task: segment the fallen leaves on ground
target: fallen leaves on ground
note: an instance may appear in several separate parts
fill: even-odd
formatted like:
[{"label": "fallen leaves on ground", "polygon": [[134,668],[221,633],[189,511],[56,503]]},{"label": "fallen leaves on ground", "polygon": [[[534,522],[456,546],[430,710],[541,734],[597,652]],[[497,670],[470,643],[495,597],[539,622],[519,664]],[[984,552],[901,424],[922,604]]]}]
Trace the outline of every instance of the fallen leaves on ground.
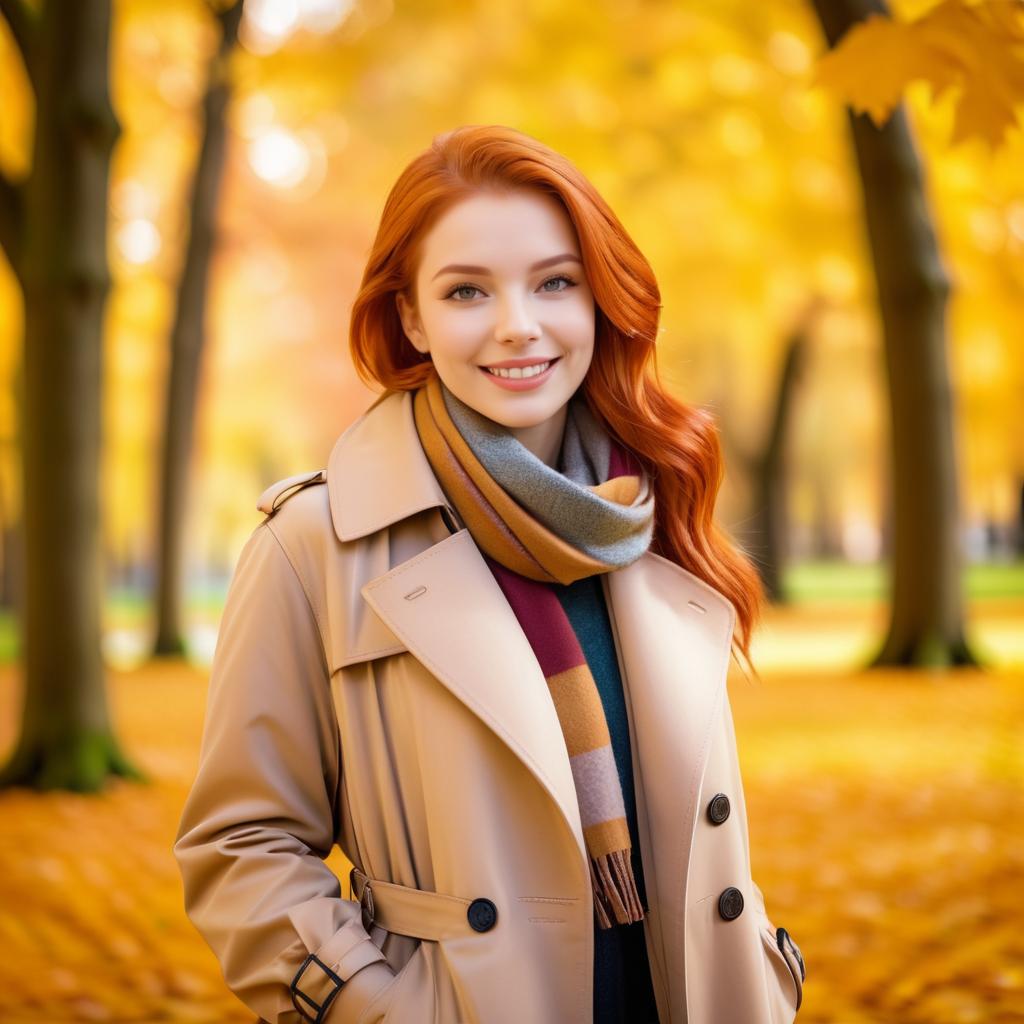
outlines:
[{"label": "fallen leaves on ground", "polygon": [[[758,684],[734,671],[729,682],[745,785],[753,869],[773,923],[787,927],[801,947],[808,968],[800,1024],[1001,1024],[1024,1020],[1024,797],[1024,676],[1018,673],[794,673],[773,668]],[[7,1024],[82,1022],[253,1022],[254,1016],[225,987],[217,961],[183,913],[179,874],[171,850],[181,807],[194,772],[206,695],[205,674],[182,665],[159,665],[110,677],[109,695],[116,727],[126,749],[157,781],[148,787],[115,781],[100,795],[0,793],[0,950],[0,1019]],[[0,749],[11,749],[21,696],[14,668],[0,669]],[[344,883],[349,864],[337,849],[327,861]],[[795,613],[780,613],[774,623],[789,629]]]}]

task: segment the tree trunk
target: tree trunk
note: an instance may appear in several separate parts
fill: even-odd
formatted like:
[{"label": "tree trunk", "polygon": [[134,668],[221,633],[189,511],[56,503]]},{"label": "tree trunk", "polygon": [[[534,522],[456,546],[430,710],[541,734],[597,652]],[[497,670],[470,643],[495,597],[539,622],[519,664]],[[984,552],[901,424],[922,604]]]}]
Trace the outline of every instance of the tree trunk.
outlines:
[{"label": "tree trunk", "polygon": [[806,348],[807,320],[806,316],[789,338],[779,379],[772,417],[764,446],[751,462],[754,479],[754,509],[751,519],[748,552],[758,567],[768,598],[775,603],[783,603],[785,599],[782,583],[782,573],[787,557],[786,537],[789,527],[787,499],[788,486],[787,441],[793,406]]},{"label": "tree trunk", "polygon": [[236,42],[244,3],[240,0],[218,15],[222,28],[220,46],[211,63],[204,105],[204,130],[190,204],[190,232],[177,297],[170,349],[170,370],[165,403],[157,534],[158,539],[155,655],[181,655],[184,651],[181,609],[183,592],[185,525],[187,516],[189,470],[205,333],[205,313],[218,193],[223,171],[226,132],[224,114],[230,98],[229,61]]},{"label": "tree trunk", "polygon": [[1014,526],[1014,545],[1013,549],[1017,556],[1024,556],[1024,480],[1021,480],[1019,485],[1018,494],[1018,504],[1016,520]]},{"label": "tree trunk", "polygon": [[90,791],[101,787],[108,774],[147,778],[122,755],[108,720],[101,652],[102,568],[98,501],[103,313],[110,282],[105,250],[109,159],[120,130],[108,99],[109,0],[53,0],[43,4],[37,17],[21,0],[3,0],[0,10],[19,27],[14,34],[25,57],[37,98],[32,175],[18,188],[15,215],[0,218],[16,227],[8,254],[24,289],[26,336],[20,393],[23,458],[25,570],[21,653],[25,682],[22,728],[15,750],[0,775],[0,784]]},{"label": "tree trunk", "polygon": [[809,539],[810,559],[817,562],[833,562],[842,561],[845,555],[841,525],[841,502],[836,489],[835,472],[829,467],[814,463],[809,469],[809,483],[812,500]]},{"label": "tree trunk", "polygon": [[[977,664],[964,636],[959,515],[951,390],[946,351],[945,307],[950,285],[938,251],[922,185],[922,173],[902,106],[880,130],[867,116],[848,113],[862,188],[868,240],[879,299],[888,381],[892,445],[891,478],[893,514],[890,623],[886,637],[871,666],[940,666]],[[830,47],[851,27],[871,13],[889,14],[881,0],[814,0],[814,6]]]}]

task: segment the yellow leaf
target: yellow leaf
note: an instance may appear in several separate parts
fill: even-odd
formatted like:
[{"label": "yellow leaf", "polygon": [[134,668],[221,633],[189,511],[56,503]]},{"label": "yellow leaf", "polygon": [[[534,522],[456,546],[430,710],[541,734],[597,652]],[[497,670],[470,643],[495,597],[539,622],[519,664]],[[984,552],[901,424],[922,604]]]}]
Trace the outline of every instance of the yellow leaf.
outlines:
[{"label": "yellow leaf", "polygon": [[858,112],[867,112],[878,126],[887,120],[909,81],[927,77],[929,69],[917,45],[910,26],[874,13],[847,32],[834,49],[819,59],[811,82],[827,89]]},{"label": "yellow leaf", "polygon": [[914,21],[906,23],[875,14],[850,29],[832,51],[821,57],[815,70],[813,83],[827,89],[858,112],[867,112],[878,126],[887,120],[910,81],[927,80],[936,99],[952,86],[959,91],[952,142],[976,137],[996,146],[1010,129],[1021,124],[1020,109],[1024,102],[1024,5],[1017,0],[989,0],[971,5],[964,0],[945,0]]}]

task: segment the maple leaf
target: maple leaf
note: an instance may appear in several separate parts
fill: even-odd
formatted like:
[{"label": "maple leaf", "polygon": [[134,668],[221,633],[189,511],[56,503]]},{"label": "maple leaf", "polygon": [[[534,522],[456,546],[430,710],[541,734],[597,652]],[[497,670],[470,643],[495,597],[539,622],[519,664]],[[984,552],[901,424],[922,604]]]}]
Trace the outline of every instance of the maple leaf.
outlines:
[{"label": "maple leaf", "polygon": [[883,125],[899,102],[907,84],[920,79],[930,83],[934,100],[950,89],[958,90],[952,143],[978,137],[991,146],[998,146],[1012,129],[1024,127],[1024,3],[1019,0],[984,0],[980,3],[969,3],[964,0],[944,0],[914,21],[902,22],[875,13],[851,28],[831,51],[818,59],[811,84],[822,86],[859,113],[866,112],[878,126]]}]

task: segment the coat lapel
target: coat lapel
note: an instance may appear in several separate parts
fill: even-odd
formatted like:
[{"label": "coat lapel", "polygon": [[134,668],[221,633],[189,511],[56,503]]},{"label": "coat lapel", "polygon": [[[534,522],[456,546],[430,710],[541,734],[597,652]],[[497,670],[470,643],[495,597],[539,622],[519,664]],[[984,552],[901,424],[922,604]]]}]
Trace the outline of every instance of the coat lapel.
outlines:
[{"label": "coat lapel", "polygon": [[368,604],[408,649],[516,754],[560,808],[583,857],[584,846],[580,816],[567,749],[545,677],[520,625],[467,529],[461,530],[360,588]]},{"label": "coat lapel", "polygon": [[[650,912],[652,941],[660,944],[662,965],[684,965],[687,916],[694,901],[689,894],[690,854],[695,833],[701,790],[717,716],[721,713],[736,610],[724,596],[676,564],[649,551],[637,561],[604,577],[605,594],[616,635],[634,741],[632,750],[642,858]],[[685,992],[681,974],[670,969],[665,977],[672,1003],[685,1015]]]},{"label": "coat lapel", "polygon": [[[644,853],[645,871],[684,885],[699,793],[714,719],[723,693],[735,612],[725,597],[679,566],[649,551],[632,565],[604,576],[605,594],[614,628],[636,741],[634,751],[635,787],[653,825],[653,843]],[[461,529],[361,584],[360,593],[386,629],[510,748],[557,804],[576,841],[585,877],[589,876],[577,798],[564,738],[544,675],[514,614],[467,529]],[[351,541],[425,509],[438,507],[457,518],[423,452],[416,433],[410,391],[386,394],[340,437],[330,456],[327,479],[334,528],[341,541]],[[682,917],[673,932],[682,944]]]},{"label": "coat lapel", "polygon": [[686,878],[690,840],[696,821],[697,803],[715,721],[725,689],[735,611],[725,597],[671,561],[649,551],[634,563],[605,576],[605,592],[614,626],[636,740],[633,764],[642,783],[649,820],[656,825],[652,852],[660,867],[668,867],[671,878]]}]

